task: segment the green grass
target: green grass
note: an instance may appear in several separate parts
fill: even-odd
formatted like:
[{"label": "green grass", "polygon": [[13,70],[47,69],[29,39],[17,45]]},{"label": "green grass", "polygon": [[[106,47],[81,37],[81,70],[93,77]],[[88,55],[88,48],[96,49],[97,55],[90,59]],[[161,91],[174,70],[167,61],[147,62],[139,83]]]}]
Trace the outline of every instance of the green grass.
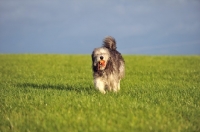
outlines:
[{"label": "green grass", "polygon": [[121,89],[119,93],[108,93],[104,95],[94,89],[92,80],[91,59],[89,55],[12,55],[0,54],[0,131],[4,132],[9,131],[16,131],[21,132],[25,131],[50,132],[60,131],[67,132],[75,132],[100,131],[98,132],[108,131],[127,132],[131,131],[145,132],[150,131],[154,132],[158,131],[165,132],[200,131],[200,56],[132,56],[128,55],[124,56],[126,64],[126,75],[121,84]]}]

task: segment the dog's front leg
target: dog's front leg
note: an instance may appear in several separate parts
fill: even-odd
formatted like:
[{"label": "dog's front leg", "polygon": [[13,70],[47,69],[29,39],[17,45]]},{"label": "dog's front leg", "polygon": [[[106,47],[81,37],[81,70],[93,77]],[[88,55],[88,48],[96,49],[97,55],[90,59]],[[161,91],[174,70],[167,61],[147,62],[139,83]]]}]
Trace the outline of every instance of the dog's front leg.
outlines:
[{"label": "dog's front leg", "polygon": [[94,80],[94,82],[95,88],[101,92],[101,93],[105,94],[106,93],[105,90],[105,84],[101,79],[97,78]]}]

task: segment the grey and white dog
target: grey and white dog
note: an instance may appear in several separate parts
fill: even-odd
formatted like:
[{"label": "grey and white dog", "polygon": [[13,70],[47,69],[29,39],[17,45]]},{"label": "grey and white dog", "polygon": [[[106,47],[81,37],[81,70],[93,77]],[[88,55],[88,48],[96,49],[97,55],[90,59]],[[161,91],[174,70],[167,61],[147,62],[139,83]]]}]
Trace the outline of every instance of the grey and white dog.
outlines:
[{"label": "grey and white dog", "polygon": [[116,42],[114,38],[110,36],[109,36],[104,39],[102,47],[99,48],[95,48],[91,55],[92,59],[92,65],[94,82],[95,88],[100,91],[100,92],[105,94],[106,92],[106,90],[116,92],[120,90],[120,80],[124,77],[125,73],[125,62],[121,54],[117,51]]}]

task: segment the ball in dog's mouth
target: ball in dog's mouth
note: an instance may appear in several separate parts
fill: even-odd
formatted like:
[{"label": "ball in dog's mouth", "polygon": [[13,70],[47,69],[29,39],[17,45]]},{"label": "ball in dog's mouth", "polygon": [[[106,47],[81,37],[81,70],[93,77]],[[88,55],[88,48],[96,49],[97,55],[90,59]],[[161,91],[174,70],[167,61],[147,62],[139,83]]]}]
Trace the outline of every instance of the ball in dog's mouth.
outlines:
[{"label": "ball in dog's mouth", "polygon": [[98,63],[98,70],[101,70],[101,68],[105,67],[106,62],[104,60],[100,60]]},{"label": "ball in dog's mouth", "polygon": [[99,63],[99,65],[105,66],[105,61],[104,60],[100,60]]}]

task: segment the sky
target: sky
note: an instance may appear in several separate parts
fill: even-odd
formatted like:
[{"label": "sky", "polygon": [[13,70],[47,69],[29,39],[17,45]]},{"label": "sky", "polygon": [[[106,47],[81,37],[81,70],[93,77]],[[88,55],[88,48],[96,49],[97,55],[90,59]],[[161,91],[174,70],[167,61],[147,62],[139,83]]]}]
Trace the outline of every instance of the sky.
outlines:
[{"label": "sky", "polygon": [[103,40],[106,36],[113,36],[117,43],[117,50],[124,54],[164,55],[200,55],[200,0],[16,0],[0,0],[0,54],[9,53],[9,54],[28,53],[41,54],[39,53],[52,54],[91,54],[94,48],[102,46]]}]

